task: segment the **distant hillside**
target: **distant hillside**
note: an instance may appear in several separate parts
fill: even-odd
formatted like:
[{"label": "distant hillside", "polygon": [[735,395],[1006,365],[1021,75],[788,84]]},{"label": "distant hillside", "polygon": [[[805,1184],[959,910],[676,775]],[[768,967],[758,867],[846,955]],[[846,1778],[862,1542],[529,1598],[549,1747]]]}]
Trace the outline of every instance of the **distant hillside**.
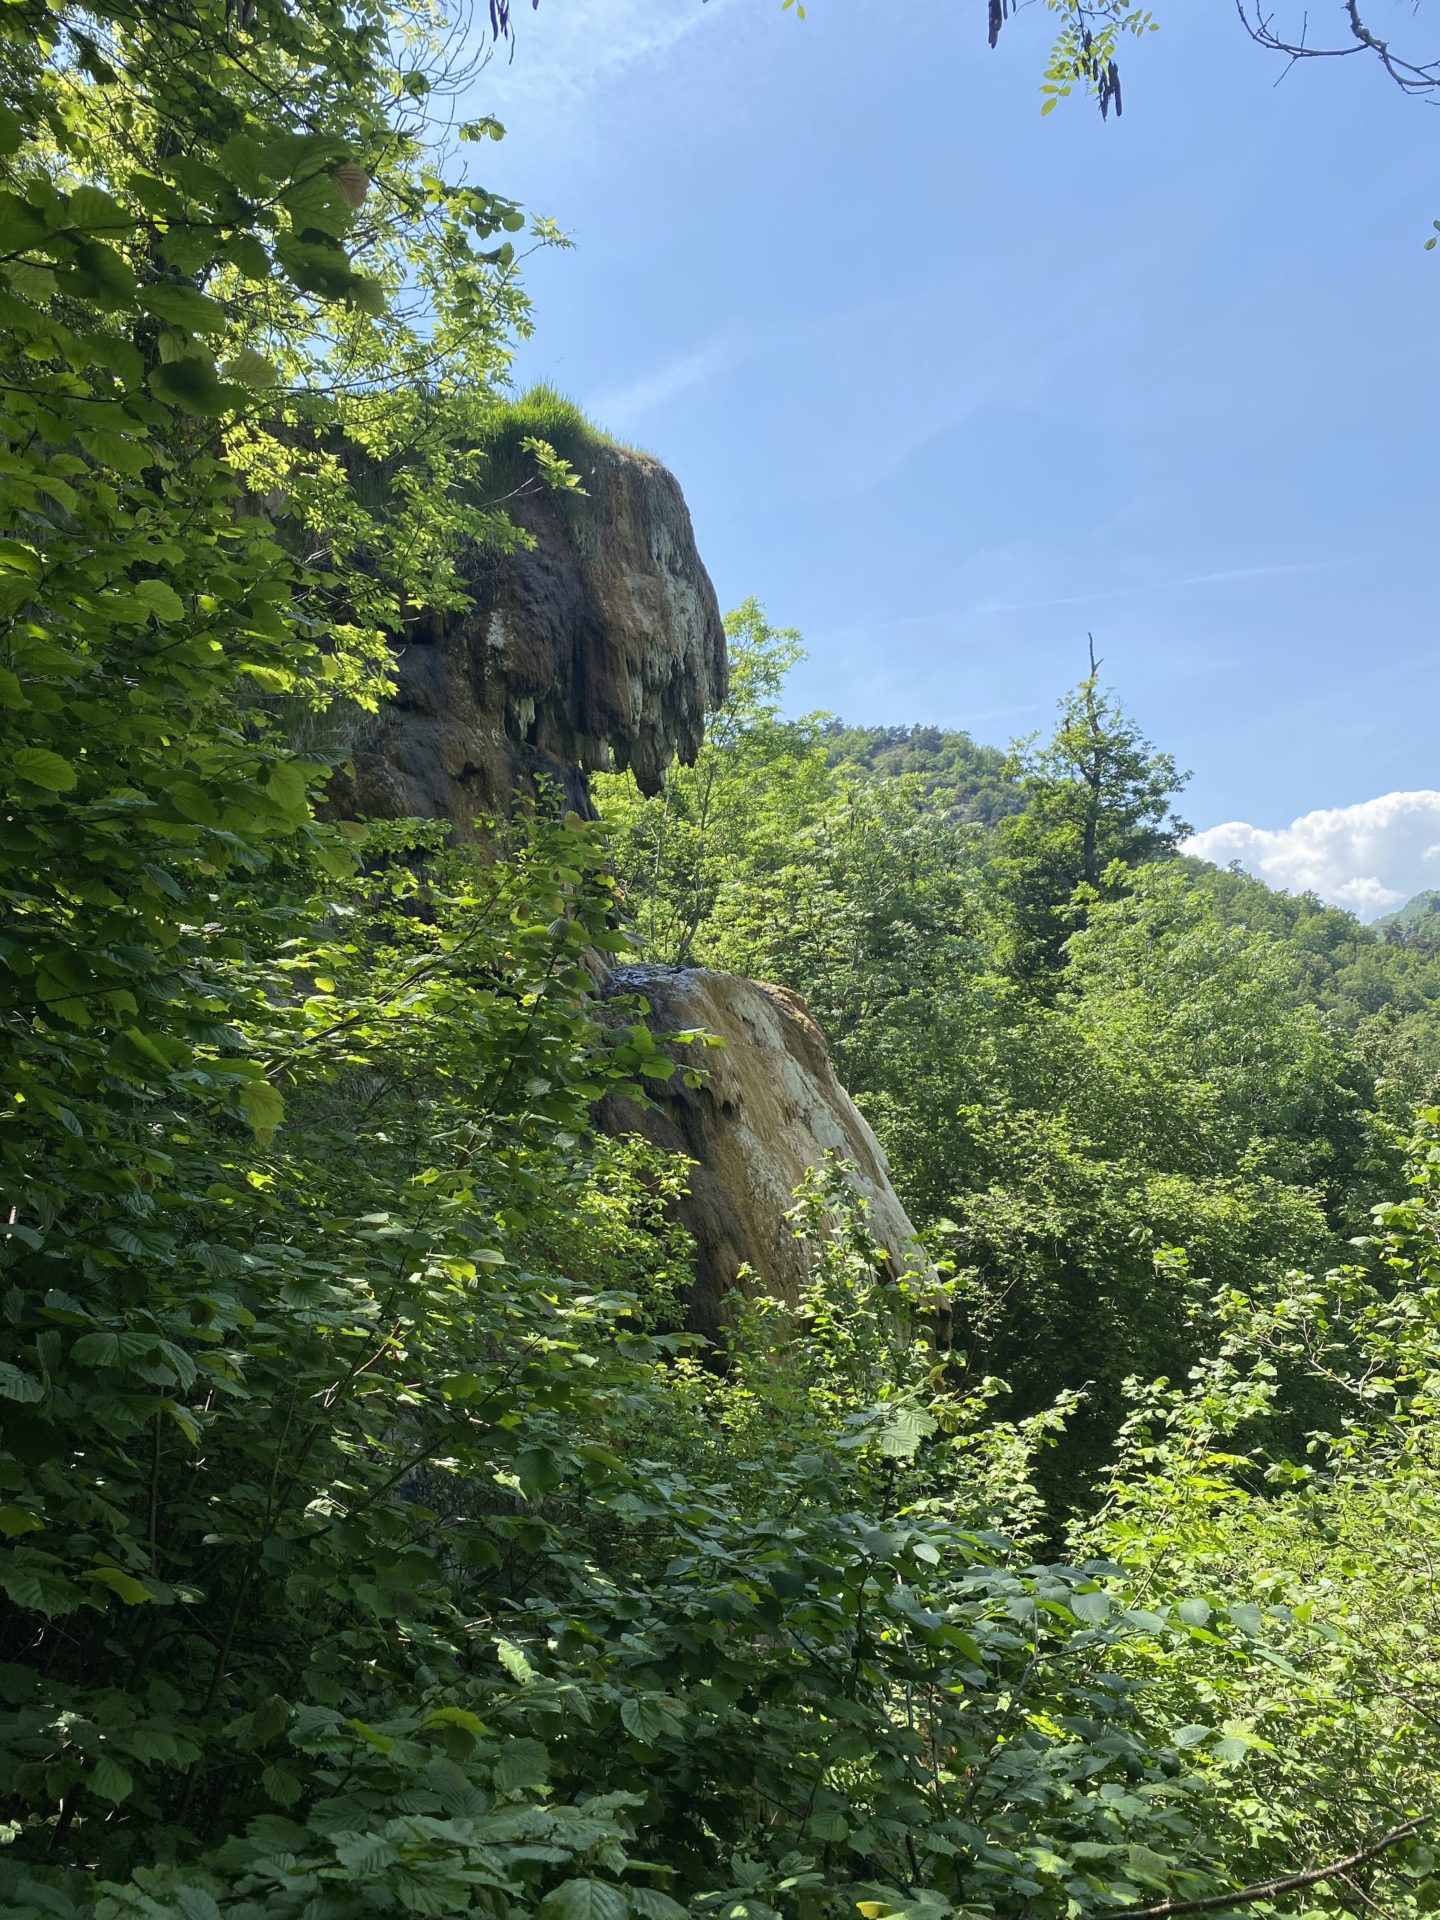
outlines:
[{"label": "distant hillside", "polygon": [[988,825],[1023,808],[1024,800],[1017,780],[1005,771],[1008,755],[1001,749],[977,743],[967,732],[926,726],[858,727],[834,721],[823,730],[831,764],[853,763],[880,777],[918,775],[928,797],[948,814]]},{"label": "distant hillside", "polygon": [[1386,937],[1440,945],[1440,890],[1430,889],[1419,893],[1393,912],[1375,919],[1370,925]]}]

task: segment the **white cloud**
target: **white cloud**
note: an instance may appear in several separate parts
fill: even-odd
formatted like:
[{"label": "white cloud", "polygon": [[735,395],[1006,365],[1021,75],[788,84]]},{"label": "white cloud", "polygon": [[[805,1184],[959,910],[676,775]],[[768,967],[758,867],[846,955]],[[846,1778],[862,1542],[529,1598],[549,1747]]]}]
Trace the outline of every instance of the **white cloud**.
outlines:
[{"label": "white cloud", "polygon": [[1184,850],[1221,865],[1234,861],[1275,887],[1295,893],[1312,891],[1326,901],[1349,908],[1363,919],[1373,918],[1428,887],[1440,886],[1440,790],[1420,790],[1385,794],[1350,806],[1312,811],[1280,829],[1269,829],[1238,821],[1221,824],[1192,836]]}]

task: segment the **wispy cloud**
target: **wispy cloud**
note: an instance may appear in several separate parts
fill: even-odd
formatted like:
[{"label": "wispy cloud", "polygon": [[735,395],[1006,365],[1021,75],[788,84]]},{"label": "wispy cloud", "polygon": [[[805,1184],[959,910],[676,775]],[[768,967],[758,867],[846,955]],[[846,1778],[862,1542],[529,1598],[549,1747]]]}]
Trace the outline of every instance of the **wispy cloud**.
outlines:
[{"label": "wispy cloud", "polygon": [[1085,353],[1085,344],[1067,331],[1058,346],[1005,327],[1000,318],[976,304],[958,310],[952,291],[935,285],[886,310],[858,307],[843,317],[849,329],[889,341],[888,379],[863,396],[847,435],[855,450],[841,466],[846,492],[871,491],[894,478],[920,453],[955,434],[965,423],[993,408],[1012,413],[1040,410]]},{"label": "wispy cloud", "polygon": [[1332,570],[1354,563],[1344,560],[1276,564],[1217,571],[1045,599],[1019,602],[989,602],[973,609],[974,614],[987,614],[1036,611],[1056,607],[1080,605],[1214,584]]},{"label": "wispy cloud", "polygon": [[[883,620],[867,626],[844,629],[836,638],[851,638],[945,625],[958,628],[970,620],[1001,613],[1024,612],[1087,604],[1206,585],[1329,570],[1355,564],[1347,560],[1288,563],[1221,570],[1037,600],[1007,601],[988,599],[958,610],[953,606],[931,612]],[[1037,556],[1026,547],[1017,553],[1002,552],[998,557],[1007,573],[1035,569]]]},{"label": "wispy cloud", "polygon": [[631,383],[597,396],[593,411],[610,426],[622,429],[686,392],[733,369],[747,356],[744,344],[733,337],[718,336],[677,355]]},{"label": "wispy cloud", "polygon": [[563,0],[532,21],[528,8],[520,20],[514,57],[508,60],[498,102],[502,118],[519,120],[527,103],[553,103],[558,96],[573,100],[626,69],[664,54],[708,21],[724,0],[712,0],[709,6],[662,0]]}]

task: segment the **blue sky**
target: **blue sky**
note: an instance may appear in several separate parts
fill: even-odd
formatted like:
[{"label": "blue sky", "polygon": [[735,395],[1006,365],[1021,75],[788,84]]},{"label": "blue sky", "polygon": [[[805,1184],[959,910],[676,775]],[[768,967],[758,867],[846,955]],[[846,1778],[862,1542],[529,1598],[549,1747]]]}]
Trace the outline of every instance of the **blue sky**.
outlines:
[{"label": "blue sky", "polygon": [[[537,329],[517,373],[559,384],[615,433],[655,450],[680,476],[723,604],[756,593],[777,623],[800,627],[809,650],[793,699],[862,722],[932,721],[999,742],[1046,724],[1093,631],[1105,673],[1154,739],[1195,771],[1184,810],[1200,829],[1242,822],[1252,837],[1206,843],[1288,884],[1313,884],[1369,913],[1440,877],[1436,616],[1439,255],[1421,245],[1440,209],[1435,117],[1357,60],[1281,70],[1245,40],[1228,4],[1156,0],[1163,29],[1127,54],[1125,118],[1107,125],[1080,101],[1038,117],[1047,17],[1022,10],[989,53],[978,5],[912,0],[861,9],[854,0],[813,0],[805,23],[766,0],[544,0],[521,13],[514,61],[492,60],[466,105],[501,117],[510,137],[482,150],[486,179],[569,230],[577,248],[531,262]],[[1396,792],[1426,795],[1420,806],[1374,808]],[[1292,821],[1324,815],[1291,845]]]}]

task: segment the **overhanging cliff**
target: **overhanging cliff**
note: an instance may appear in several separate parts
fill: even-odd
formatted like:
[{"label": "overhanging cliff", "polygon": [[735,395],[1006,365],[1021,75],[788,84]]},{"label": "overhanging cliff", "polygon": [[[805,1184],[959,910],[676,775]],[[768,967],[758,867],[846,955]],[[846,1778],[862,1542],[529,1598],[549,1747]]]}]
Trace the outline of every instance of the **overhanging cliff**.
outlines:
[{"label": "overhanging cliff", "polygon": [[597,440],[580,466],[585,496],[523,490],[506,507],[533,543],[514,552],[476,551],[467,570],[475,604],[463,614],[420,618],[397,647],[395,693],[353,746],[353,777],[334,791],[337,804],[358,815],[446,817],[467,837],[477,815],[507,811],[515,788],[544,774],[560,782],[581,811],[590,807],[584,775],[603,769],[630,770],[645,793],[656,791],[671,760],[692,761],[703,736],[705,714],[726,697],[725,639],[715,593],[696,546],[689,513],[675,476],[649,456]]}]

